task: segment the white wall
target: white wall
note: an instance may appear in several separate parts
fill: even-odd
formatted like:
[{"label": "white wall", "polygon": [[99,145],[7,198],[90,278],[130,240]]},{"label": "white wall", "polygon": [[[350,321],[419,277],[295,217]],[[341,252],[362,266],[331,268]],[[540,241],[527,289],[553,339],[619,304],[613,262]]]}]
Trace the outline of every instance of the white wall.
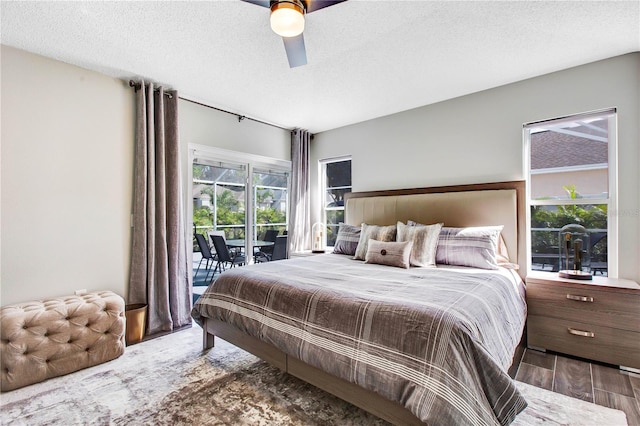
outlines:
[{"label": "white wall", "polygon": [[240,121],[236,115],[226,113],[185,100],[179,100],[179,134],[182,147],[181,156],[185,199],[186,203],[191,203],[191,183],[187,181],[188,171],[191,166],[188,162],[188,153],[189,145],[204,145],[244,153],[283,160],[290,160],[291,140],[289,131],[247,119]]},{"label": "white wall", "polygon": [[226,113],[185,100],[179,100],[179,120],[180,124],[179,133],[185,154],[188,144],[199,144],[278,159],[290,160],[290,131],[282,129],[247,119],[240,121],[236,115]]},{"label": "white wall", "polygon": [[2,45],[1,180],[1,305],[46,297],[72,294],[75,289],[109,289],[124,296],[129,271],[130,223],[129,216],[132,193],[132,156],[134,119],[132,90],[119,80]]},{"label": "white wall", "polygon": [[433,186],[524,179],[522,123],[613,107],[618,108],[619,200],[620,255],[619,276],[640,281],[640,215],[639,211],[640,197],[638,165],[640,161],[640,53],[634,53],[558,72],[392,115],[318,134],[314,138],[311,151],[313,211],[319,212],[317,161],[321,159],[352,154],[353,191]]},{"label": "white wall", "polygon": [[[1,56],[1,198],[0,305],[49,297],[72,294],[75,289],[100,290],[107,289],[126,297],[130,259],[130,217],[132,194],[135,112],[134,90],[124,81],[2,45]],[[185,197],[189,203],[190,185],[187,181],[187,147],[190,142],[286,160],[290,160],[290,137],[288,131],[247,120],[238,123],[237,117],[181,100],[178,105]]]}]

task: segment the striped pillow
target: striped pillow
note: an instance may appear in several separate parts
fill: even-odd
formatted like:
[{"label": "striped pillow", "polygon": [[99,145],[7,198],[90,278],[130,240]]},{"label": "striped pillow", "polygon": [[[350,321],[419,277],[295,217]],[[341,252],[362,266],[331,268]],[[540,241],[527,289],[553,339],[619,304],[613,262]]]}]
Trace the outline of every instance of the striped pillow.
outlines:
[{"label": "striped pillow", "polygon": [[485,227],[451,228],[447,227],[442,228],[438,242],[436,254],[436,263],[443,264],[473,267],[484,269],[498,269],[496,254],[498,245],[498,239],[504,226],[487,226]]},{"label": "striped pillow", "polygon": [[340,254],[354,255],[358,244],[361,231],[361,227],[349,225],[340,222],[338,232],[334,246],[333,253]]},{"label": "striped pillow", "polygon": [[423,225],[417,224],[414,226],[408,226],[401,222],[397,222],[397,241],[413,241],[413,246],[410,258],[410,266],[427,267],[436,265],[436,249],[438,242],[440,231],[443,224],[439,223],[431,225]]},{"label": "striped pillow", "polygon": [[361,228],[361,232],[357,248],[355,254],[354,259],[359,260],[364,260],[367,252],[368,241],[372,239],[380,241],[396,241],[396,225],[384,226],[371,225],[363,223]]}]

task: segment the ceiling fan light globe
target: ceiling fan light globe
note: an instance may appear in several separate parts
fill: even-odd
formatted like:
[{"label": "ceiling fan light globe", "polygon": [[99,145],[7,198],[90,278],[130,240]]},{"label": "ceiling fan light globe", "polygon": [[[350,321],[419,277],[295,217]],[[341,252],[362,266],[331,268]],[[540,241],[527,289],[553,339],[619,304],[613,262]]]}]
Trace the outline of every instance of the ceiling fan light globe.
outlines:
[{"label": "ceiling fan light globe", "polygon": [[272,30],[277,34],[283,37],[294,37],[300,34],[304,31],[304,26],[305,22],[303,12],[301,8],[295,4],[291,3],[277,3],[272,6],[270,20]]}]

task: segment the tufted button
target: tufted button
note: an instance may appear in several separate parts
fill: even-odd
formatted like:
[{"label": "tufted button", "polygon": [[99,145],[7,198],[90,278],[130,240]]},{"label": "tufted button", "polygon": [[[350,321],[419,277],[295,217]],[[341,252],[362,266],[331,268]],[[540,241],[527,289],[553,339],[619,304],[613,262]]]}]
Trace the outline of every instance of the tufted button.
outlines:
[{"label": "tufted button", "polygon": [[387,252],[385,249],[382,249],[380,253],[380,254],[384,256],[385,254],[386,256]]},{"label": "tufted button", "polygon": [[27,328],[28,330],[28,327],[25,323],[25,326],[24,324],[22,328],[26,330]]},{"label": "tufted button", "polygon": [[46,337],[50,336],[49,335],[49,332],[47,332],[49,331],[45,332],[43,336]]},{"label": "tufted button", "polygon": [[87,352],[91,351],[90,350],[90,348],[88,347],[84,350]]},{"label": "tufted button", "polygon": [[70,316],[66,316],[65,319],[66,320],[68,321],[72,318]]}]

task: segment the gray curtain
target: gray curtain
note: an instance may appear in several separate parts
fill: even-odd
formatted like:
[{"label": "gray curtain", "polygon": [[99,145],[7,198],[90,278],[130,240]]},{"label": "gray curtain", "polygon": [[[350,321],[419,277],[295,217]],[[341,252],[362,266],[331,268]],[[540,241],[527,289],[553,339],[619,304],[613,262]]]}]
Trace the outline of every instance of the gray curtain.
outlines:
[{"label": "gray curtain", "polygon": [[134,167],[133,234],[128,303],[133,304],[142,303],[148,305],[147,334],[171,330],[191,323],[191,302],[190,269],[187,259],[187,248],[181,185],[180,156],[178,132],[178,96],[176,91],[165,92],[162,87],[153,88],[153,84],[142,81],[136,87],[136,129]]},{"label": "gray curtain", "polygon": [[310,249],[310,236],[311,232],[310,217],[310,197],[309,190],[310,186],[309,175],[309,154],[311,135],[307,130],[298,129],[291,131],[291,156],[292,160],[291,209],[289,228],[289,253],[303,250]]}]

